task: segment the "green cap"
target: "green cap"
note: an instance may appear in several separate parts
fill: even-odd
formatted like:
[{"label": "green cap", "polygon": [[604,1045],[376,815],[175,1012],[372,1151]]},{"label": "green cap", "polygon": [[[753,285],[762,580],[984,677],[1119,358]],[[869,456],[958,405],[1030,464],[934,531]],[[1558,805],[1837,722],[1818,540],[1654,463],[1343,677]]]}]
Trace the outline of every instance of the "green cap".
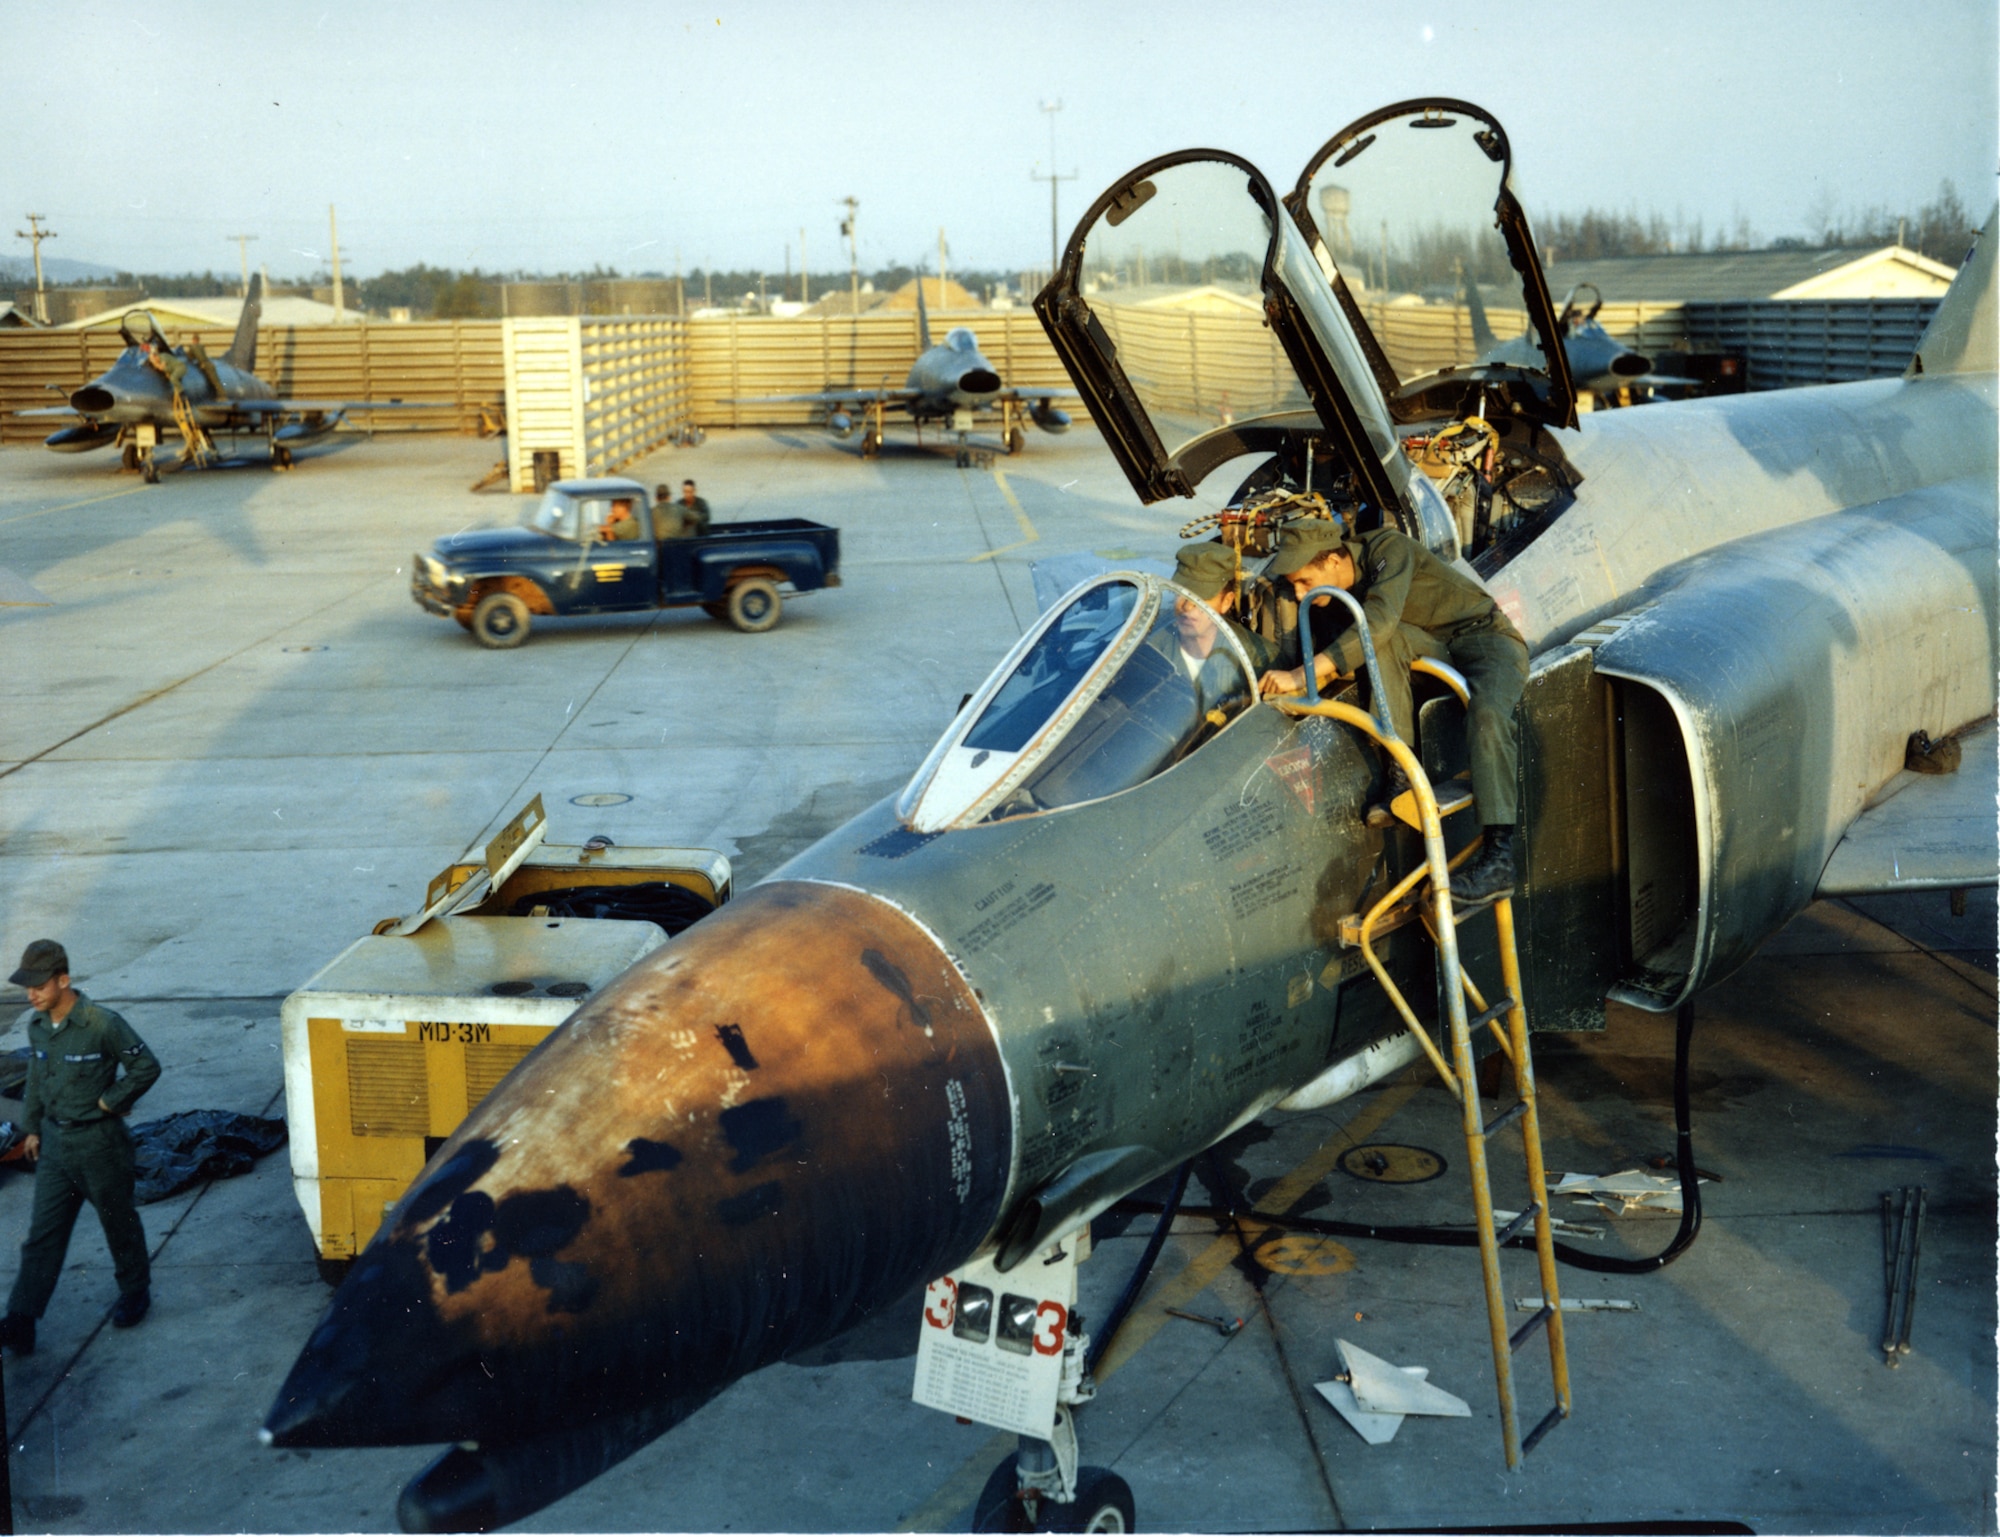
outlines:
[{"label": "green cap", "polygon": [[1354,542],[1339,523],[1320,518],[1288,525],[1282,531],[1276,553],[1266,569],[1266,576],[1277,577],[1289,576],[1321,556],[1337,549],[1347,548],[1360,564],[1353,548]]},{"label": "green cap", "polygon": [[32,987],[42,986],[55,976],[68,973],[70,968],[65,948],[54,940],[40,939],[29,944],[23,954],[20,967],[11,974],[10,981],[17,985]]},{"label": "green cap", "polygon": [[1211,541],[1184,544],[1178,552],[1172,581],[1201,599],[1211,602],[1236,581],[1240,571],[1240,562],[1236,551],[1227,545]]}]

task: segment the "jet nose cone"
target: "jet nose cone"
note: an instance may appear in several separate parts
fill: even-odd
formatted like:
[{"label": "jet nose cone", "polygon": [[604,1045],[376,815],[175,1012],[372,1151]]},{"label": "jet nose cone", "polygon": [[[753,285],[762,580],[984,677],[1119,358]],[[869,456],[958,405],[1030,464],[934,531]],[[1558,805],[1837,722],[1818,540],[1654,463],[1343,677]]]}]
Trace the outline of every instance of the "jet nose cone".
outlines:
[{"label": "jet nose cone", "polygon": [[992,1029],[960,973],[925,931],[894,907],[857,891],[798,881],[761,885],[641,962],[584,1007],[480,1104],[388,1219],[302,1352],[265,1424],[275,1445],[524,1444],[558,1426],[648,1415],[652,1435],[745,1372],[827,1338],[974,1251],[997,1217],[1011,1160],[1012,1114]]}]

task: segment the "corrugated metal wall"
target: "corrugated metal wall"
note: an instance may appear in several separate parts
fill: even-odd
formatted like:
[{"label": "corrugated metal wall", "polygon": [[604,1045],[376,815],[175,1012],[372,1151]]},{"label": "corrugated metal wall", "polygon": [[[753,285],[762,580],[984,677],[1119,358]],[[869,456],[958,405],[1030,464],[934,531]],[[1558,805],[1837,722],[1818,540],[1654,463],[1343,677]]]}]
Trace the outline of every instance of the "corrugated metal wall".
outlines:
[{"label": "corrugated metal wall", "polygon": [[[479,431],[484,410],[497,422],[505,395],[499,321],[443,321],[421,323],[260,329],[256,372],[281,395],[319,399],[437,400],[447,403],[438,410],[358,413],[348,419],[350,426],[378,431]],[[123,346],[116,330],[0,332],[0,443],[36,442],[64,424],[59,420],[18,418],[16,411],[61,405],[67,393],[109,368]],[[178,343],[191,333],[217,358],[232,342],[231,330],[205,328],[186,333],[177,328],[172,337]]]},{"label": "corrugated metal wall", "polygon": [[[498,415],[511,387],[503,327],[514,327],[521,373],[510,453],[514,484],[525,487],[533,448],[557,449],[565,474],[604,473],[664,443],[684,421],[711,426],[803,426],[819,419],[811,404],[759,404],[754,398],[849,386],[900,388],[919,349],[914,310],[819,317],[581,317],[263,329],[257,370],[281,395],[449,401],[437,410],[355,415],[356,429],[474,431]],[[1896,374],[1904,368],[1938,300],[1911,299],[1605,305],[1598,318],[1610,333],[1648,353],[1680,348],[1739,350],[1747,356],[1749,388],[1764,389]],[[1238,417],[1295,398],[1282,355],[1257,315],[1106,306],[1103,311],[1129,367],[1144,372],[1151,385],[1205,419],[1223,411]],[[120,345],[115,332],[0,331],[0,443],[37,442],[62,422],[14,416],[17,411],[60,404],[65,394],[111,365]],[[1032,310],[943,312],[930,317],[934,340],[956,325],[969,326],[1008,384],[1067,388],[1068,381]],[[1470,318],[1460,306],[1363,306],[1399,370],[1411,375],[1465,354]],[[1517,336],[1525,323],[1520,311],[1493,310],[1488,317],[1496,337]],[[227,349],[228,331],[196,332],[212,354]]]},{"label": "corrugated metal wall", "polygon": [[1687,338],[1702,349],[1737,352],[1745,356],[1746,388],[1757,391],[1895,375],[1907,367],[1923,332],[1942,301],[1933,298],[1861,300],[1773,300],[1749,302],[1689,304],[1684,312]]}]

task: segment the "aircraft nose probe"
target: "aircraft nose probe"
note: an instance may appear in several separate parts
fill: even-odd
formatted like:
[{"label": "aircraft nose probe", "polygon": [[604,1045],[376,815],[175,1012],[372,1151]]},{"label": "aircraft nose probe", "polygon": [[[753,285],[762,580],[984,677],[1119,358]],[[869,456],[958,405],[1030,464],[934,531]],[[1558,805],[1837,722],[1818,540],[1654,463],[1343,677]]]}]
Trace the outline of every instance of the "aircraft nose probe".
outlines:
[{"label": "aircraft nose probe", "polygon": [[648,957],[589,1002],[480,1104],[384,1223],[294,1365],[265,1421],[264,1440],[285,1447],[460,1443],[405,1491],[401,1518],[413,1530],[503,1525],[566,1493],[671,1426],[739,1375],[828,1338],[970,1255],[995,1223],[1011,1162],[1013,1115],[991,1026],[965,979],[925,929],[888,903],[849,888],[779,880],[756,888]]}]

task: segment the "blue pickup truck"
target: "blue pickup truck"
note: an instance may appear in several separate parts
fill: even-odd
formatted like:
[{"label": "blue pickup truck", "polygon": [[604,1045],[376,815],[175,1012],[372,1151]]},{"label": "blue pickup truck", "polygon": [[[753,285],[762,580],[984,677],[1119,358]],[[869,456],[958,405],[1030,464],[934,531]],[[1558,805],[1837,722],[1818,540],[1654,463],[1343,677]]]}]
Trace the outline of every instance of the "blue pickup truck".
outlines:
[{"label": "blue pickup truck", "polygon": [[443,538],[412,560],[412,596],[427,612],[456,619],[483,646],[508,649],[525,641],[535,616],[556,617],[699,605],[713,617],[746,632],[763,632],[779,623],[783,592],[798,594],[838,585],[839,533],[832,527],[802,519],[779,519],[714,525],[695,533],[684,528],[677,506],[653,510],[644,486],[627,478],[557,481],[516,528],[471,531]]}]

